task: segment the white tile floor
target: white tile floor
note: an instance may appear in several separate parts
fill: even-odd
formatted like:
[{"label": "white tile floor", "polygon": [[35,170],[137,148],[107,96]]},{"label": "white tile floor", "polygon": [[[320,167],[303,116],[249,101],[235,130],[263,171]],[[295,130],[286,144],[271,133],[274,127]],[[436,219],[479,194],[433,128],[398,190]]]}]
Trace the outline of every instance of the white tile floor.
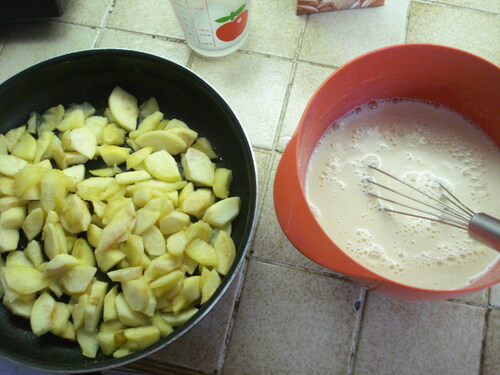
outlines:
[{"label": "white tile floor", "polygon": [[[193,54],[187,46],[167,0],[140,2],[133,0],[69,0],[67,12],[59,19],[0,26],[0,82],[34,63],[59,54],[82,49],[115,47],[142,50],[171,59],[196,71],[221,93],[238,115],[254,147],[259,175],[259,223],[248,261],[247,273],[240,275],[241,285],[235,284],[217,307],[194,329],[177,342],[154,355],[154,360],[206,374],[347,374],[436,374],[497,375],[500,367],[500,286],[452,301],[428,302],[404,302],[365,292],[350,282],[313,263],[293,248],[281,231],[275,218],[272,201],[273,178],[285,137],[291,136],[311,95],[328,75],[351,58],[378,47],[407,42],[439,43],[467,50],[500,65],[500,2],[496,0],[386,0],[386,5],[380,8],[335,12],[299,17],[294,14],[295,0],[252,0],[251,34],[240,51],[221,59],[206,59]],[[0,360],[0,374],[39,374]]]}]

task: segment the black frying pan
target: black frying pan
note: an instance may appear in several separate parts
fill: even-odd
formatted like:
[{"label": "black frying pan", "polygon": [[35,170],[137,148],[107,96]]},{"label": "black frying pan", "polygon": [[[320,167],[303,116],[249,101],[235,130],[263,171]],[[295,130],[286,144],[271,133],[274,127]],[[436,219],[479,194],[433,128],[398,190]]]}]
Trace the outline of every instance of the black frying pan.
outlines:
[{"label": "black frying pan", "polygon": [[129,50],[100,49],[77,52],[47,60],[23,71],[0,85],[0,132],[4,134],[8,130],[25,124],[33,110],[41,113],[48,108],[60,104],[66,107],[73,103],[88,102],[98,109],[104,109],[107,105],[107,99],[113,88],[118,85],[138,98],[139,103],[153,96],[158,100],[161,111],[169,118],[175,117],[184,121],[202,136],[207,136],[220,158],[220,165],[233,170],[233,182],[230,195],[240,196],[242,200],[241,212],[233,223],[232,234],[237,252],[234,264],[218,290],[207,303],[202,306],[197,314],[184,325],[148,348],[119,359],[105,356],[101,353],[94,360],[83,357],[77,343],[69,343],[50,334],[37,337],[31,332],[28,320],[14,316],[0,303],[0,356],[12,361],[41,369],[64,372],[89,372],[122,365],[146,356],[179,338],[203,318],[214,306],[228,287],[243,261],[254,229],[257,195],[257,179],[251,147],[237,118],[221,96],[201,78],[189,70],[173,62],[156,56]]}]

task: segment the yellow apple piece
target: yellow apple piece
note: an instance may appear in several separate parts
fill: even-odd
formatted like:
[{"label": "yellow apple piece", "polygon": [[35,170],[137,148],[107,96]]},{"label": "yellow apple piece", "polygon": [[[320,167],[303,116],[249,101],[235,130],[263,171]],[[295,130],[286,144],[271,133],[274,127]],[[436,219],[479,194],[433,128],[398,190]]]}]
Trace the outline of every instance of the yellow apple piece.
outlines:
[{"label": "yellow apple piece", "polygon": [[6,176],[14,176],[23,168],[28,164],[25,160],[12,155],[0,155],[0,173]]},{"label": "yellow apple piece", "polygon": [[66,115],[56,127],[60,131],[62,132],[83,127],[85,119],[83,111],[80,109],[75,109],[70,112],[66,113]]},{"label": "yellow apple piece", "polygon": [[22,225],[22,228],[26,236],[30,241],[38,235],[41,231],[43,227],[45,219],[45,214],[42,208],[38,207],[31,211],[26,217]]},{"label": "yellow apple piece", "polygon": [[169,254],[176,256],[182,255],[188,242],[184,231],[180,231],[170,235],[167,239],[166,245]]},{"label": "yellow apple piece", "polygon": [[68,293],[73,294],[77,294],[85,292],[90,284],[98,268],[84,265],[77,265],[70,269],[64,274],[59,279],[64,288]]},{"label": "yellow apple piece", "polygon": [[116,297],[115,302],[119,320],[125,325],[131,327],[139,327],[147,325],[150,323],[150,318],[144,314],[140,312],[132,310],[124,298],[123,293],[119,293]]},{"label": "yellow apple piece", "polygon": [[208,208],[202,219],[214,227],[218,228],[222,228],[228,223],[232,221],[239,213],[241,204],[241,199],[238,197],[232,197],[224,199],[217,202]]},{"label": "yellow apple piece", "polygon": [[50,331],[55,334],[58,335],[63,332],[66,327],[68,322],[71,315],[71,308],[67,304],[60,302],[56,302],[54,308],[53,315],[52,313],[51,329]]},{"label": "yellow apple piece", "polygon": [[80,260],[68,254],[58,254],[46,264],[43,270],[43,277],[46,279],[50,279],[57,278],[61,276],[72,268],[80,264]]},{"label": "yellow apple piece", "polygon": [[128,305],[133,311],[144,312],[148,304],[149,298],[149,287],[144,278],[140,277],[140,278],[129,280],[121,283],[124,298]]},{"label": "yellow apple piece", "polygon": [[71,255],[75,258],[79,260],[81,265],[95,267],[96,262],[93,250],[87,241],[83,238],[77,238],[74,243],[71,251]]},{"label": "yellow apple piece", "polygon": [[136,140],[137,144],[142,147],[152,147],[154,151],[164,150],[171,155],[176,155],[186,150],[187,145],[183,139],[176,135],[164,130],[155,130],[143,134],[139,136]]},{"label": "yellow apple piece", "polygon": [[153,153],[147,156],[144,160],[144,165],[147,171],[153,176],[157,179],[168,182],[172,182],[179,181],[181,177],[177,163],[175,159],[168,152],[164,150],[160,150]]},{"label": "yellow apple piece", "polygon": [[163,117],[163,113],[159,112],[160,111],[156,111],[145,117],[138,127],[137,130],[130,132],[129,137],[133,139],[137,138],[141,135],[151,131],[155,130],[158,125]]},{"label": "yellow apple piece", "polygon": [[11,251],[17,249],[18,244],[19,240],[19,231],[15,229],[9,229],[1,227],[0,228],[0,253],[5,252]]},{"label": "yellow apple piece", "polygon": [[26,215],[26,206],[16,206],[6,210],[0,214],[0,226],[7,229],[20,229],[25,219]]},{"label": "yellow apple piece", "polygon": [[110,177],[91,177],[82,181],[76,185],[77,189],[77,194],[81,199],[91,201],[98,197],[100,193],[106,189],[106,187],[114,181],[114,178]]},{"label": "yellow apple piece", "polygon": [[164,337],[168,335],[173,332],[173,330],[172,326],[167,323],[161,316],[160,313],[156,312],[152,318],[152,325],[156,327],[159,331],[161,337]]},{"label": "yellow apple piece", "polygon": [[185,254],[199,263],[204,266],[209,267],[213,267],[217,266],[217,256],[213,247],[208,243],[200,239],[195,239],[187,245],[185,250]]},{"label": "yellow apple piece", "polygon": [[116,182],[121,185],[127,185],[148,180],[152,178],[152,176],[146,171],[128,171],[130,172],[125,172],[117,174],[115,177]]},{"label": "yellow apple piece", "polygon": [[91,222],[92,218],[86,202],[83,201],[78,195],[74,194],[69,194],[66,199],[65,205],[63,207],[61,211],[60,218],[62,224],[65,230],[71,233],[75,234],[86,231]]},{"label": "yellow apple piece", "polygon": [[128,328],[122,331],[115,333],[115,343],[120,347],[133,351],[141,350],[157,342],[160,338],[160,332],[157,327],[150,325],[151,326],[146,326],[134,328]]},{"label": "yellow apple piece", "polygon": [[151,147],[144,147],[129,155],[126,160],[126,165],[127,169],[131,169],[143,162],[146,157],[153,152],[153,148]]},{"label": "yellow apple piece", "polygon": [[112,247],[125,240],[135,225],[136,215],[134,207],[131,202],[120,209],[110,222],[103,230],[100,236],[98,245],[96,249],[96,253],[102,253],[112,248]]},{"label": "yellow apple piece", "polygon": [[185,177],[188,181],[192,181],[196,184],[211,187],[214,181],[214,165],[205,153],[194,148],[189,147],[181,159],[183,169]]},{"label": "yellow apple piece", "polygon": [[107,272],[121,262],[127,256],[124,252],[118,249],[114,249],[112,250],[108,250],[103,253],[95,253],[96,261],[99,268],[102,272]]},{"label": "yellow apple piece", "polygon": [[193,276],[187,277],[184,281],[182,292],[186,299],[188,303],[191,303],[197,300],[201,297],[201,288],[200,277],[199,275],[197,276]]},{"label": "yellow apple piece", "polygon": [[97,354],[99,348],[99,344],[96,337],[98,332],[94,331],[90,332],[82,327],[76,331],[76,335],[77,341],[80,346],[82,350],[82,355],[88,358],[95,358]]},{"label": "yellow apple piece", "polygon": [[218,231],[218,232],[213,243],[213,247],[217,256],[217,265],[215,269],[222,275],[226,275],[228,272],[234,261],[236,253],[234,242],[230,235],[224,231]]},{"label": "yellow apple piece", "polygon": [[215,292],[221,283],[220,277],[216,269],[212,269],[210,272],[207,268],[203,268],[200,281],[201,281],[201,294],[202,294],[200,303],[203,304],[208,301]]},{"label": "yellow apple piece", "polygon": [[69,139],[70,137],[70,143],[73,150],[78,152],[87,158],[92,160],[95,155],[97,150],[97,142],[94,134],[86,125],[81,127],[70,131]]},{"label": "yellow apple piece", "polygon": [[161,233],[165,235],[171,234],[177,232],[186,228],[191,222],[189,215],[179,211],[173,211],[161,218],[159,224]]},{"label": "yellow apple piece", "polygon": [[7,146],[9,152],[13,152],[12,151],[22,136],[26,131],[27,127],[25,125],[9,130],[5,135],[5,139]]},{"label": "yellow apple piece", "polygon": [[129,132],[135,130],[137,125],[137,120],[139,115],[139,111],[136,98],[132,95],[121,88],[121,87],[116,86],[108,98],[108,105],[112,116],[116,123]]},{"label": "yellow apple piece", "polygon": [[16,194],[16,189],[14,179],[6,177],[0,177],[0,194],[6,196],[15,196]]},{"label": "yellow apple piece", "polygon": [[118,319],[118,315],[115,302],[116,298],[118,294],[118,284],[116,284],[108,291],[104,299],[103,312],[103,322],[112,321]]},{"label": "yellow apple piece", "polygon": [[85,178],[85,166],[82,164],[77,164],[79,165],[74,165],[70,167],[63,170],[63,173],[68,176],[72,178],[75,185],[84,180]]},{"label": "yellow apple piece", "polygon": [[87,303],[85,307],[84,328],[87,332],[93,332],[97,327],[102,317],[102,312],[104,303],[104,299],[107,291],[108,283],[96,280],[92,284],[91,290],[89,296]]},{"label": "yellow apple piece", "polygon": [[31,328],[33,332],[36,336],[40,336],[50,331],[52,327],[52,317],[55,307],[56,302],[52,296],[48,293],[44,292],[37,298],[33,305],[31,313],[30,322]]},{"label": "yellow apple piece", "polygon": [[5,136],[2,134],[0,134],[0,155],[4,155],[8,154],[9,150],[8,149],[7,142]]},{"label": "yellow apple piece", "polygon": [[122,164],[124,162],[125,162],[130,153],[130,149],[125,147],[121,147],[112,145],[104,145],[99,147],[99,153],[106,165],[111,166]]},{"label": "yellow apple piece", "polygon": [[165,313],[161,314],[161,316],[170,326],[174,327],[178,327],[183,325],[190,319],[198,312],[198,308],[192,307],[194,308],[187,309],[181,312],[177,315],[175,315],[172,313]]},{"label": "yellow apple piece", "polygon": [[75,329],[78,329],[84,325],[85,312],[85,308],[88,301],[89,295],[85,293],[86,294],[82,294],[76,298],[77,302],[73,305],[72,314],[71,312],[73,324]]},{"label": "yellow apple piece", "polygon": [[13,314],[27,319],[31,319],[31,314],[32,308],[34,304],[35,298],[35,294],[31,294],[30,297],[21,299],[9,300],[4,300],[3,303]]},{"label": "yellow apple piece", "polygon": [[93,176],[100,177],[112,177],[121,172],[121,169],[115,166],[114,167],[102,168],[93,170],[89,170],[89,171]]},{"label": "yellow apple piece", "polygon": [[[189,147],[194,143],[198,136],[197,132],[187,127],[180,127],[176,126],[170,127],[167,126],[166,130],[175,135],[183,139],[187,146],[188,147]],[[169,124],[173,122],[175,120],[171,120]]]},{"label": "yellow apple piece", "polygon": [[122,145],[125,141],[125,135],[126,131],[124,129],[120,128],[113,124],[107,124],[102,131],[101,138],[102,144],[117,145]]},{"label": "yellow apple piece", "polygon": [[117,270],[111,271],[107,273],[108,277],[113,281],[118,282],[123,282],[138,278],[142,276],[142,267],[138,266],[133,266],[135,267],[129,267]]},{"label": "yellow apple piece", "polygon": [[147,253],[152,256],[158,256],[164,254],[166,251],[166,242],[160,229],[154,225],[142,233],[144,243],[144,247]]},{"label": "yellow apple piece", "polygon": [[202,220],[193,223],[189,226],[185,232],[188,243],[192,241],[193,239],[198,238],[203,240],[206,242],[210,242],[214,231],[212,227],[207,223]]},{"label": "yellow apple piece", "polygon": [[192,146],[192,148],[194,148],[205,153],[209,158],[210,159],[215,159],[218,157],[217,156],[211,144],[206,137],[199,137]]},{"label": "yellow apple piece", "polygon": [[42,250],[41,246],[39,242],[35,240],[31,240],[27,245],[24,251],[25,254],[32,263],[34,266],[38,268],[44,261]]},{"label": "yellow apple piece", "polygon": [[8,287],[12,290],[17,293],[26,295],[37,292],[47,287],[47,283],[44,279],[42,273],[33,267],[19,266],[7,266],[3,268],[2,272]]},{"label": "yellow apple piece", "polygon": [[43,159],[53,141],[54,136],[55,136],[53,132],[49,131],[46,131],[42,133],[41,134],[37,140],[36,149],[35,155],[33,161],[35,163],[37,163]]},{"label": "yellow apple piece", "polygon": [[224,199],[228,197],[229,195],[230,186],[232,181],[232,170],[225,168],[216,168],[214,175],[214,182],[212,187],[215,195],[217,198]]},{"label": "yellow apple piece", "polygon": [[214,197],[211,189],[205,188],[200,188],[188,194],[183,200],[181,206],[182,211],[188,214],[196,217],[200,219],[206,211],[214,202]]},{"label": "yellow apple piece", "polygon": [[26,131],[20,138],[17,144],[13,148],[11,154],[16,157],[23,159],[27,161],[33,161],[36,153],[37,142],[33,136]]}]

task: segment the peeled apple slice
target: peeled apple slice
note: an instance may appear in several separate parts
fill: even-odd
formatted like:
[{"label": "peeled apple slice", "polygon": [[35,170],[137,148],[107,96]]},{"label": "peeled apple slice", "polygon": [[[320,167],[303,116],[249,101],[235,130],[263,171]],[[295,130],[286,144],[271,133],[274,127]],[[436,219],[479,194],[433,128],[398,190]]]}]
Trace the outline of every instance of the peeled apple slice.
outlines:
[{"label": "peeled apple slice", "polygon": [[113,117],[119,125],[128,131],[132,131],[136,129],[138,116],[139,116],[139,111],[136,98],[121,88],[121,87],[116,86],[109,97],[108,104]]}]

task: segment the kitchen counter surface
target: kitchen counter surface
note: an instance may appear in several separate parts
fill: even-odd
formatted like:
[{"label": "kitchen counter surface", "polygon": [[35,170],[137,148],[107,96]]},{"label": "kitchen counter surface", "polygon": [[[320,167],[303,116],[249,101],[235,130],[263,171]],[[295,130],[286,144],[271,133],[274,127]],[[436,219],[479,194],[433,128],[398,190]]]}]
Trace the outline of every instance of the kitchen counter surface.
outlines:
[{"label": "kitchen counter surface", "polygon": [[[274,173],[287,139],[293,134],[305,105],[317,87],[330,73],[353,57],[376,48],[393,44],[417,42],[442,44],[466,50],[500,64],[500,2],[496,0],[387,0],[384,7],[300,16],[295,15],[295,0],[252,0],[250,37],[240,51],[223,58],[207,59],[194,54],[187,46],[167,0],[70,0],[65,15],[56,19],[0,25],[0,81],[37,62],[53,56],[81,49],[114,47],[135,49],[157,54],[175,61],[197,72],[221,93],[240,118],[254,148],[259,175],[258,225],[245,267],[221,301],[201,323],[179,340],[148,358],[132,365],[137,371],[171,374],[325,374],[492,375],[500,372],[500,285],[457,300],[426,302],[416,302],[391,299],[363,289],[346,279],[311,262],[295,250],[280,230],[274,214],[272,195]],[[28,374],[27,370],[1,361],[0,372],[6,374]]]}]

